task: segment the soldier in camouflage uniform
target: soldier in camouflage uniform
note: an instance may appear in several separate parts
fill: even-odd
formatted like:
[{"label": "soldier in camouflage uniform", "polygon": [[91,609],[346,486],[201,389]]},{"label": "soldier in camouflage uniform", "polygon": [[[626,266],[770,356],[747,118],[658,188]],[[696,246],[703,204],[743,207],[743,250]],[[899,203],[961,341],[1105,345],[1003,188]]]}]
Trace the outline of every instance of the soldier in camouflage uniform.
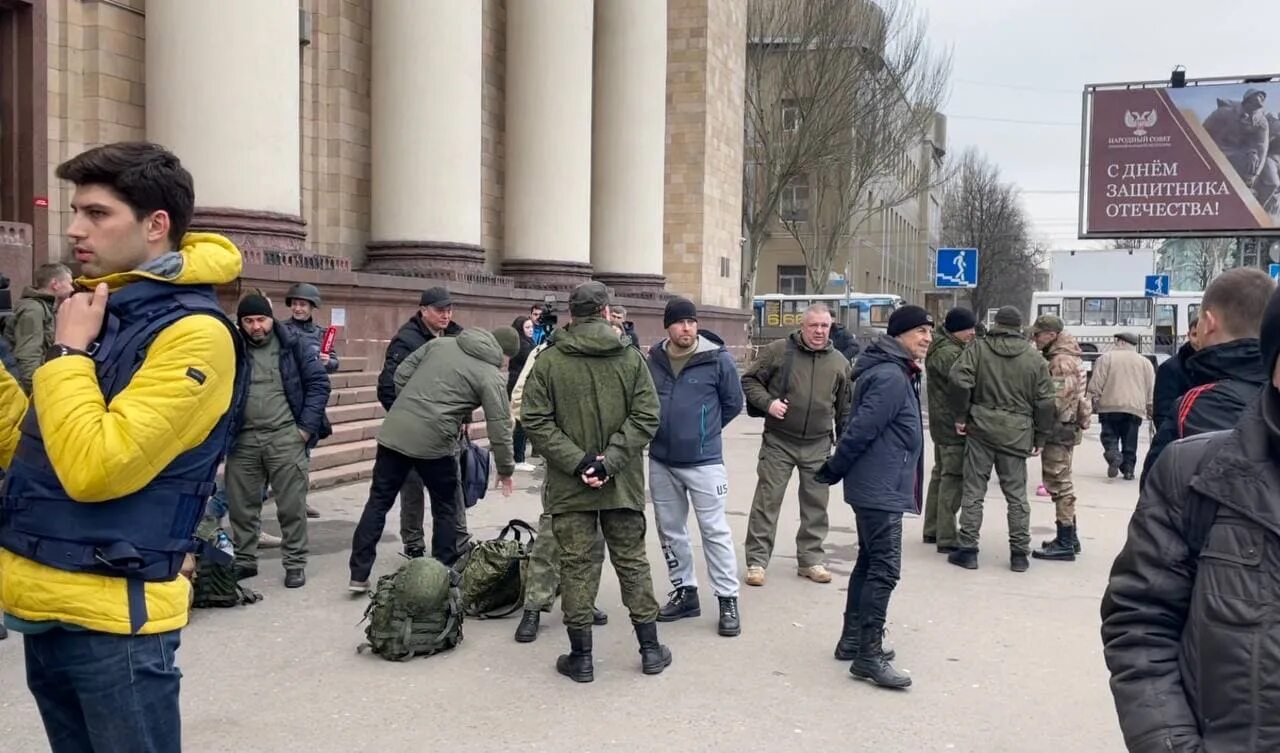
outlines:
[{"label": "soldier in camouflage uniform", "polygon": [[570,296],[571,325],[555,335],[554,345],[540,354],[526,380],[520,416],[534,448],[545,458],[544,511],[552,516],[551,525],[559,550],[563,614],[572,651],[557,660],[557,671],[578,682],[593,681],[592,642],[593,605],[600,585],[601,563],[591,556],[599,535],[603,533],[639,643],[643,672],[659,674],[672,662],[671,651],[659,643],[656,630],[658,611],[645,544],[646,526],[643,451],[658,431],[660,404],[649,370],[639,352],[625,345],[609,325],[608,292],[602,283],[590,282],[577,287]]},{"label": "soldier in camouflage uniform", "polygon": [[925,544],[936,544],[938,553],[949,554],[957,549],[957,531],[956,516],[960,508],[964,478],[965,437],[956,432],[957,421],[950,404],[950,370],[968,344],[975,338],[976,318],[967,308],[955,307],[948,312],[943,323],[935,331],[925,362],[929,431],[934,451],[934,462],[925,505],[923,539]]},{"label": "soldier in camouflage uniform", "polygon": [[1033,340],[1047,360],[1055,392],[1054,402],[1056,422],[1043,447],[1041,458],[1043,481],[1055,504],[1057,537],[1042,543],[1041,549],[1031,554],[1038,559],[1074,561],[1079,545],[1075,522],[1075,496],[1071,476],[1073,453],[1091,419],[1091,407],[1086,395],[1086,380],[1080,349],[1074,337],[1064,331],[1064,323],[1056,315],[1042,315],[1033,326]]}]

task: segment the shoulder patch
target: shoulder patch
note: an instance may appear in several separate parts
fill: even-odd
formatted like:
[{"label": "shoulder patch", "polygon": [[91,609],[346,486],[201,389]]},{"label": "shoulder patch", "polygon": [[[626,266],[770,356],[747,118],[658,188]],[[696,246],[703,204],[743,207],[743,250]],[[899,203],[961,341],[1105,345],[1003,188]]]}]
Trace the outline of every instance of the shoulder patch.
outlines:
[{"label": "shoulder patch", "polygon": [[189,367],[186,372],[186,376],[201,385],[205,384],[207,377],[202,371],[193,367]]}]

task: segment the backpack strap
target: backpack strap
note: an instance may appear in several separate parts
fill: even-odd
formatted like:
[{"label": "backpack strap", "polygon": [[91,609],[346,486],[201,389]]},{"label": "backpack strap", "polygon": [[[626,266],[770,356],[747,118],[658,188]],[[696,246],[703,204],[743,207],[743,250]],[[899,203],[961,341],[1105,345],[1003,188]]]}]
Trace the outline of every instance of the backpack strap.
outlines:
[{"label": "backpack strap", "polygon": [[1185,429],[1185,425],[1195,403],[1200,396],[1217,386],[1220,382],[1213,382],[1207,384],[1198,386],[1188,391],[1183,397],[1178,407],[1177,424],[1177,438],[1181,439],[1186,437]]},{"label": "backpack strap", "polygon": [[790,382],[798,349],[793,339],[787,337],[786,344],[786,352],[781,373],[782,377],[781,393],[778,399],[784,400],[788,399]]},{"label": "backpack strap", "polygon": [[509,533],[515,541],[523,543],[521,530],[528,534],[530,547],[536,541],[537,529],[528,523],[520,519],[512,519],[502,530],[497,538],[502,539],[507,539]]},{"label": "backpack strap", "polygon": [[[1193,572],[1198,568],[1198,560],[1217,515],[1219,506],[1217,501],[1193,491],[1185,498],[1182,513],[1182,533],[1184,541],[1190,553]],[[1204,467],[1215,458],[1226,440],[1216,438],[1210,441],[1196,469]]]}]

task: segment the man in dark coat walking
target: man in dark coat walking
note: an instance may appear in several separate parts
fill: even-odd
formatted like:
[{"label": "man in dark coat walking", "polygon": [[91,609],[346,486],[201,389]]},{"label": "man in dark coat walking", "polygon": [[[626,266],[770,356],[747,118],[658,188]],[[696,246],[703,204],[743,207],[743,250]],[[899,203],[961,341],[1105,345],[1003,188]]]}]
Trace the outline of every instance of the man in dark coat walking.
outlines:
[{"label": "man in dark coat walking", "polygon": [[878,339],[859,355],[850,417],[834,453],[818,471],[815,479],[828,485],[843,479],[845,501],[854,509],[858,540],[858,555],[848,588],[842,633],[834,654],[838,660],[852,659],[850,674],[884,687],[907,688],[912,680],[892,667],[882,645],[888,603],[901,571],[902,513],[920,513],[921,505],[923,430],[919,398],[920,362],[928,352],[934,324],[927,311],[917,306],[904,306],[891,315],[885,336]]},{"label": "man in dark coat walking", "polygon": [[1259,399],[1247,406],[1234,428],[1173,442],[1153,465],[1129,525],[1128,538],[1113,567],[1101,608],[1103,648],[1120,727],[1128,750],[1137,753],[1206,753],[1280,750],[1280,695],[1273,691],[1272,669],[1280,662],[1280,647],[1274,622],[1274,584],[1280,573],[1280,464],[1280,370],[1280,293],[1273,295],[1262,319],[1260,367],[1268,374]]}]

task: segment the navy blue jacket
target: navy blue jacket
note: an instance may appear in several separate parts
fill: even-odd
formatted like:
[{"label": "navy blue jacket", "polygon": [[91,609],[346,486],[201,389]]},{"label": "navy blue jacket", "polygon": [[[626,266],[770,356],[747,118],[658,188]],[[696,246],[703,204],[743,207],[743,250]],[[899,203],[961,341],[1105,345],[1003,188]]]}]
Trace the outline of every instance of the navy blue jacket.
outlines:
[{"label": "navy blue jacket", "polygon": [[18,378],[18,365],[7,342],[2,338],[0,338],[0,361],[8,372],[12,376],[16,379]]},{"label": "navy blue jacket", "polygon": [[[318,357],[318,352],[313,350],[307,341],[293,334],[292,330],[277,321],[272,329],[280,345],[280,372],[282,384],[290,410],[298,427],[311,435],[307,447],[314,447],[318,441],[331,435],[332,431],[326,412],[331,389],[329,377]],[[252,359],[247,359],[250,378],[252,373]]]},{"label": "navy blue jacket", "polygon": [[854,383],[853,405],[845,429],[827,466],[831,477],[843,478],[844,500],[856,509],[898,512],[920,512],[920,486],[923,474],[922,458],[923,434],[919,395],[919,367],[895,338],[882,336],[861,352],[853,375]]},{"label": "navy blue jacket", "polygon": [[722,429],[743,410],[744,403],[740,378],[732,357],[724,347],[700,335],[696,348],[677,378],[674,374],[666,349],[669,341],[663,340],[651,349],[648,364],[660,401],[660,426],[649,448],[650,458],[671,467],[692,467],[723,463]]}]

